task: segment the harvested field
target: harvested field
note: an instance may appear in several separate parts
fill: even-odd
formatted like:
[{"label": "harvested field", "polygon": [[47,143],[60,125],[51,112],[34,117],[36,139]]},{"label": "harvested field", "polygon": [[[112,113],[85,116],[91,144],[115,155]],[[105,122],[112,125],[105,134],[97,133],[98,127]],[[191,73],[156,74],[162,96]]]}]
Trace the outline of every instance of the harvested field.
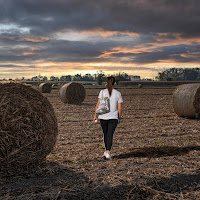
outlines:
[{"label": "harvested field", "polygon": [[123,106],[123,118],[116,131],[112,151],[113,161],[107,161],[103,160],[102,156],[104,152],[100,125],[92,123],[93,116],[98,94],[101,89],[90,88],[86,88],[87,95],[84,101],[81,105],[66,104],[62,103],[58,95],[58,90],[54,90],[49,94],[44,94],[52,104],[55,110],[58,120],[59,133],[56,148],[48,157],[47,163],[33,170],[23,171],[19,174],[14,176],[1,174],[0,191],[0,199],[13,199],[17,200],[30,199],[105,199],[200,199],[200,172],[199,168],[200,160],[200,121],[197,119],[190,119],[177,117],[173,111],[172,102],[172,96],[174,88],[157,87],[131,88],[120,88],[116,88],[121,92],[124,101]]}]

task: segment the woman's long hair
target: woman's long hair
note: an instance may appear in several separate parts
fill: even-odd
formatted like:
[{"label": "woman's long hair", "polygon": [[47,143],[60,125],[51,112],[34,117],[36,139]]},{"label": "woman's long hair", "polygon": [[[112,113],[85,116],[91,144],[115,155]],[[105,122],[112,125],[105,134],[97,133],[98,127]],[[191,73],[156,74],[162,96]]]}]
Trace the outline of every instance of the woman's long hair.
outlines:
[{"label": "woman's long hair", "polygon": [[115,82],[115,77],[111,76],[109,77],[107,77],[107,88],[110,96],[111,96],[113,87],[116,81]]}]

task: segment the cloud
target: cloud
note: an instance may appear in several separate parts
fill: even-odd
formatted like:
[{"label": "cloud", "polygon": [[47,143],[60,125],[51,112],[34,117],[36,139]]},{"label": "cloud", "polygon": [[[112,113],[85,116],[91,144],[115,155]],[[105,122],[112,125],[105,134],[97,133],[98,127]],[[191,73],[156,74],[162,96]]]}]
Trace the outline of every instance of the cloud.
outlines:
[{"label": "cloud", "polygon": [[114,53],[110,55],[111,57],[122,58],[127,58],[127,62],[140,63],[140,64],[151,63],[155,63],[166,60],[167,61],[171,61],[183,63],[186,62],[200,62],[200,56],[199,58],[200,52],[200,44],[196,45],[189,45],[179,44],[181,45],[166,46],[152,49],[150,52],[128,53]]},{"label": "cloud", "polygon": [[69,1],[60,0],[56,1],[52,0],[42,0],[38,1],[22,0],[9,0],[5,1],[1,1],[0,19],[1,23],[5,23],[16,24],[22,28],[28,27],[33,35],[34,34],[44,35],[64,29],[81,30],[91,30],[99,28],[108,31],[127,31],[137,33],[156,33],[154,32],[164,33],[168,32],[179,33],[189,36],[198,34],[200,30],[199,24],[200,18],[199,14],[200,4],[199,0],[178,0],[174,1],[162,0],[164,1],[156,0],[153,1],[149,0],[137,0],[133,1],[127,0],[104,0],[98,1],[89,0],[85,1],[79,0],[67,0]]},{"label": "cloud", "polygon": [[[96,63],[114,63],[143,65],[144,69],[146,65],[154,63],[157,64],[170,62],[173,63],[200,63],[200,55],[199,51],[200,43],[200,1],[196,0],[178,0],[174,1],[164,0],[163,1],[157,0],[103,0],[99,1],[89,0],[85,1],[81,0],[34,0],[8,0],[4,1],[0,1],[0,61],[5,65],[10,63],[14,64],[24,64],[31,66],[40,63],[54,62],[57,65],[62,62],[71,64],[75,67],[79,67],[82,70],[81,66],[75,64]],[[68,64],[65,68],[69,68]]]},{"label": "cloud", "polygon": [[154,63],[160,62],[164,60],[171,60],[175,62],[199,62],[199,54],[200,44],[196,44],[191,42],[188,44],[178,44],[173,40],[168,39],[167,43],[163,42],[162,43],[158,42],[152,37],[142,36],[136,40],[131,42],[131,38],[126,38],[117,36],[117,38],[115,41],[113,38],[109,39],[108,38],[103,41],[97,40],[96,42],[88,41],[76,41],[60,40],[52,39],[50,40],[37,42],[36,44],[31,41],[23,40],[13,40],[5,41],[7,38],[4,37],[4,41],[2,42],[2,46],[6,44],[10,48],[1,48],[0,61],[3,62],[17,62],[32,63],[40,61],[45,62],[72,62],[76,63],[80,62],[84,63],[97,62],[110,62],[133,63],[143,64]]}]

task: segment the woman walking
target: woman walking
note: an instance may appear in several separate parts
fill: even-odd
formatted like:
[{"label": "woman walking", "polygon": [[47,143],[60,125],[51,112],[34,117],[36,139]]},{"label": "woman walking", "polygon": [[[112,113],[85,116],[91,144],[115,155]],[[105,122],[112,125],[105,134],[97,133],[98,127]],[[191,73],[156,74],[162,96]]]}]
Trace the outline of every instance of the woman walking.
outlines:
[{"label": "woman walking", "polygon": [[[113,135],[118,123],[120,122],[121,116],[122,107],[121,104],[123,101],[121,95],[121,93],[115,89],[114,88],[115,83],[116,85],[115,78],[111,76],[112,77],[107,77],[107,89],[101,90],[99,94],[98,99],[95,110],[94,119],[94,123],[97,123],[99,118],[100,121],[104,137],[105,150],[104,155],[105,158],[111,160],[110,152],[112,145],[113,139]],[[104,97],[108,97],[109,105],[109,112],[104,114],[99,115],[97,120],[97,116],[96,112],[98,105],[102,98],[106,98]]]}]

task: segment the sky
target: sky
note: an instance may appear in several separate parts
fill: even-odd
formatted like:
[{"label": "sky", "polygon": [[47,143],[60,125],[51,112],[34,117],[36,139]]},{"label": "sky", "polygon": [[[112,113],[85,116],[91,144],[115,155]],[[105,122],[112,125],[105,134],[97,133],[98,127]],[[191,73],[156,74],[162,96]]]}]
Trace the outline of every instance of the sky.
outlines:
[{"label": "sky", "polygon": [[181,68],[200,67],[200,0],[102,0],[98,1],[92,0],[0,0],[0,78],[18,78],[22,77],[29,78],[37,75],[56,76],[80,74],[84,74],[89,73],[93,74],[100,70],[104,71],[107,74],[113,74],[119,72],[124,72],[130,75],[138,75],[144,78],[155,78],[159,72],[174,67]]}]

